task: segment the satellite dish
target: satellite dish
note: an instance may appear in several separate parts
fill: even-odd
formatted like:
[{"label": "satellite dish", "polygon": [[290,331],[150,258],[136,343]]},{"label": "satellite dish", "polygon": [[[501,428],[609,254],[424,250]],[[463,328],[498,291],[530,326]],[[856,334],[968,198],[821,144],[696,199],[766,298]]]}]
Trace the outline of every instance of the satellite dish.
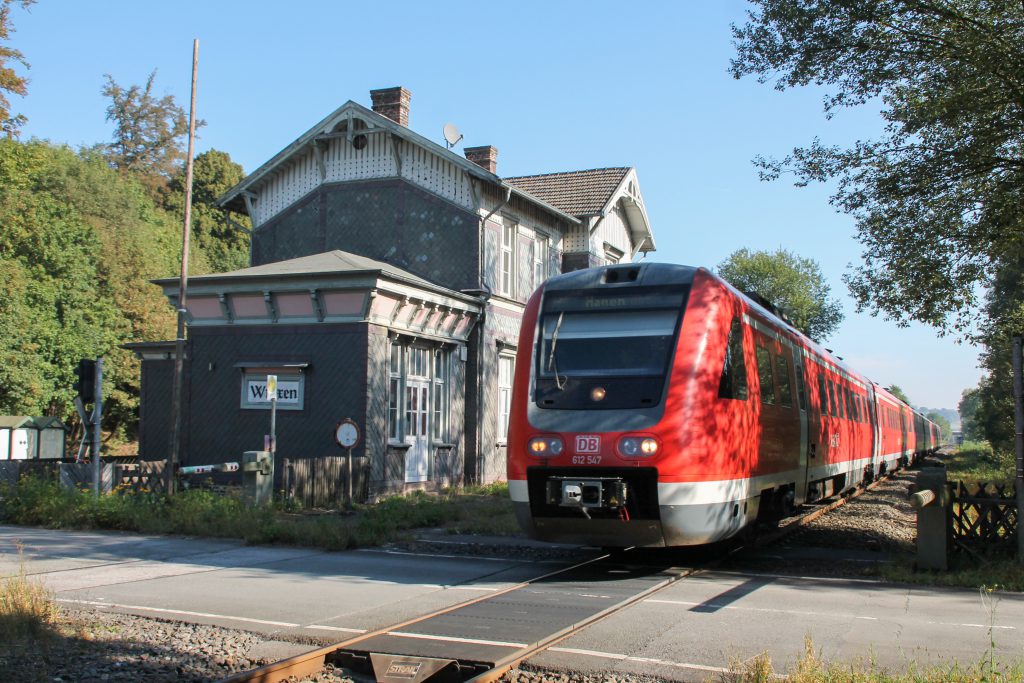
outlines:
[{"label": "satellite dish", "polygon": [[448,149],[453,148],[463,137],[463,136],[455,125],[451,123],[446,123],[443,128],[443,134],[447,144]]}]

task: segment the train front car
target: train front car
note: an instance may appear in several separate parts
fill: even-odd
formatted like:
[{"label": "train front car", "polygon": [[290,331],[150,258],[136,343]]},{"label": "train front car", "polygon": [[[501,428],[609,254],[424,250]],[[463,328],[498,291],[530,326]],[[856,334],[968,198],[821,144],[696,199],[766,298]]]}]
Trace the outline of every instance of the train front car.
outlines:
[{"label": "train front car", "polygon": [[749,464],[757,458],[757,421],[740,401],[720,400],[734,389],[726,356],[730,340],[738,354],[736,374],[745,373],[739,321],[743,316],[741,301],[706,270],[665,264],[646,263],[587,269],[550,279],[532,298],[525,313],[519,344],[508,441],[508,480],[519,523],[535,539],[614,547],[703,544],[731,536],[756,517],[758,492],[749,490]]}]

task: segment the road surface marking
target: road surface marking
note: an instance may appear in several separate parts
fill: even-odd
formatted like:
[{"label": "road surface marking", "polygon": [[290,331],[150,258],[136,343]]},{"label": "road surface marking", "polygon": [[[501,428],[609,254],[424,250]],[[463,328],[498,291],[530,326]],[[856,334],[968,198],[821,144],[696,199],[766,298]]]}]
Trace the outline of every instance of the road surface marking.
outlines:
[{"label": "road surface marking", "polygon": [[108,608],[115,608],[133,610],[140,610],[160,613],[216,619],[224,619],[273,626],[293,628],[300,625],[295,623],[273,621],[226,615],[179,610],[105,602],[58,598],[57,602],[87,605]]},{"label": "road surface marking", "polygon": [[574,654],[629,662],[655,664],[677,668],[691,669],[715,673],[729,673],[730,669],[726,668],[690,663],[677,662],[655,658],[639,657],[622,654],[571,648],[553,647],[547,651],[569,654]]},{"label": "road surface marking", "polygon": [[528,644],[522,643],[496,641],[448,636],[391,631],[387,635],[398,637],[460,643],[497,646],[501,647],[524,648]]},{"label": "road surface marking", "polygon": [[311,624],[302,628],[309,629],[324,630],[359,634],[366,633],[367,629],[359,629],[339,627],[324,625]]},{"label": "road surface marking", "polygon": [[468,559],[507,563],[518,563],[531,562],[528,560],[522,560],[490,557],[471,555],[456,555],[425,553],[418,553],[406,551],[387,550],[377,549],[358,549],[354,552],[359,552],[380,554],[447,559],[456,559],[463,560]]},{"label": "road surface marking", "polygon": [[823,612],[805,611],[797,609],[773,609],[769,607],[741,607],[734,605],[727,605],[710,602],[690,602],[683,600],[659,600],[655,598],[651,598],[643,602],[651,602],[664,605],[680,605],[684,607],[694,607],[698,606],[713,607],[717,609],[740,609],[744,611],[761,612],[768,612],[776,614],[797,614],[801,616],[838,616],[842,618],[858,618],[870,622],[879,622],[879,616],[860,616],[856,614],[845,614],[841,612]]},{"label": "road surface marking", "polygon": [[1007,626],[983,624],[967,623],[940,622],[934,621],[928,621],[928,625],[937,625],[961,627],[990,628],[995,629],[1014,630],[1018,627],[1012,626]]}]

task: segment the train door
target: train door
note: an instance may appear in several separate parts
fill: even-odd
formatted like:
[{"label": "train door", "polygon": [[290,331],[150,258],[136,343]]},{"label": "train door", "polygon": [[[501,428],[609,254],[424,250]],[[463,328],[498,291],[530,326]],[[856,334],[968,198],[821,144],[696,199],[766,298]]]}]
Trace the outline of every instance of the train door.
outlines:
[{"label": "train door", "polygon": [[868,383],[867,390],[869,413],[869,420],[872,436],[871,463],[871,472],[877,472],[882,456],[882,425],[879,419],[877,400],[873,385]]},{"label": "train door", "polygon": [[909,447],[908,428],[908,421],[906,411],[902,406],[899,410],[900,428],[901,432],[900,441],[900,457],[898,458],[898,462],[902,462],[905,457],[907,456]]},{"label": "train door", "polygon": [[809,431],[809,400],[805,370],[806,366],[801,349],[794,347],[793,360],[795,372],[800,429],[800,452],[794,504],[799,505],[806,501],[809,463],[812,446]]}]

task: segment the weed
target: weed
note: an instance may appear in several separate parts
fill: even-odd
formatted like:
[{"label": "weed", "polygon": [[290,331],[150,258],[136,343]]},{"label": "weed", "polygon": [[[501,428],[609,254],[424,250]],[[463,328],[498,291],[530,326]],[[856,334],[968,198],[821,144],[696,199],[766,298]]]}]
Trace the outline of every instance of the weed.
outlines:
[{"label": "weed", "polygon": [[[17,575],[4,578],[0,586],[0,641],[7,643],[31,639],[38,639],[48,634],[53,626],[57,623],[60,613],[53,593],[40,583],[28,578],[24,562],[20,561]],[[20,544],[17,549],[20,558],[23,552]]]},{"label": "weed", "polygon": [[771,680],[783,683],[987,683],[994,682],[1019,683],[1024,681],[1024,669],[1021,664],[1005,665],[996,662],[993,655],[989,653],[977,665],[964,667],[956,663],[946,666],[922,667],[913,662],[908,663],[904,671],[890,671],[879,668],[873,660],[869,664],[826,662],[815,649],[812,638],[808,635],[805,639],[803,654],[798,656],[790,674],[780,674],[775,672],[768,653],[764,652],[744,661],[734,660],[727,671],[716,679],[721,683],[766,683]]}]

